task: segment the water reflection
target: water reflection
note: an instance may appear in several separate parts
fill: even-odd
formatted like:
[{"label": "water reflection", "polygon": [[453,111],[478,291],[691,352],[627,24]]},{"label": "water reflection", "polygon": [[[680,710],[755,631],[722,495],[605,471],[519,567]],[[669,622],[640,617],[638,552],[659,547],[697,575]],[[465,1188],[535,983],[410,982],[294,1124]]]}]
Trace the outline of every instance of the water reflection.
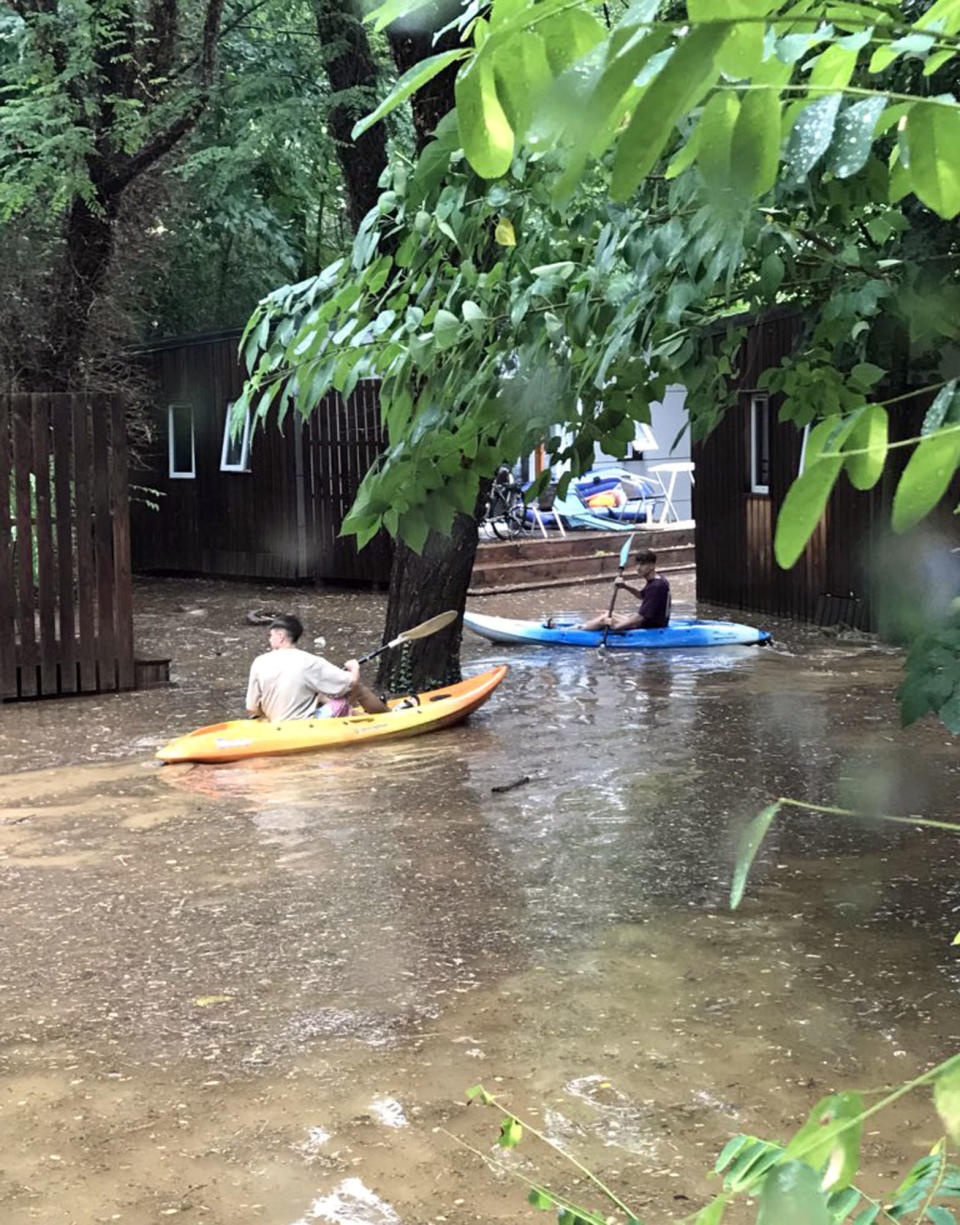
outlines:
[{"label": "water reflection", "polygon": [[[785,1135],[822,1089],[892,1081],[941,1053],[955,993],[949,949],[960,899],[950,838],[792,813],[771,830],[740,913],[724,909],[739,826],[779,793],[952,817],[959,789],[956,750],[934,726],[896,729],[896,657],[798,636],[787,651],[745,649],[650,655],[467,648],[469,669],[509,661],[509,679],[469,724],[405,742],[225,766],[156,767],[143,743],[209,720],[242,699],[242,677],[206,649],[214,633],[187,643],[183,689],[0,713],[0,760],[15,763],[0,792],[0,857],[5,923],[0,962],[5,1005],[0,1031],[6,1101],[26,1104],[0,1114],[0,1144],[16,1171],[14,1220],[60,1225],[64,1201],[80,1220],[180,1214],[184,1189],[207,1177],[203,1203],[215,1225],[254,1218],[319,1220],[381,1202],[410,1224],[443,1216],[453,1225],[503,1219],[505,1190],[442,1149],[433,1127],[449,1125],[484,1151],[492,1143],[489,1118],[455,1113],[466,1084],[500,1076],[511,1103],[542,1116],[545,1131],[627,1185],[682,1187],[693,1199],[704,1162],[735,1129]],[[375,632],[376,601],[335,595],[321,620]],[[206,601],[211,620],[251,604],[248,596],[222,593]],[[31,771],[47,753],[52,761],[98,762]],[[917,1126],[897,1121],[908,1148]]]}]

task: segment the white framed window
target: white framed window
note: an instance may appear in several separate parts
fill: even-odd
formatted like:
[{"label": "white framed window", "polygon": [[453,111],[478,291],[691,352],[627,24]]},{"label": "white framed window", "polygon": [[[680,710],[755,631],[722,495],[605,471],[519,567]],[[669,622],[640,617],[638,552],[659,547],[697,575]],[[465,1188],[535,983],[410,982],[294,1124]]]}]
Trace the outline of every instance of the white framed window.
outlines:
[{"label": "white framed window", "polygon": [[756,494],[769,495],[770,461],[770,414],[768,396],[762,393],[752,395],[750,405],[750,492]]},{"label": "white framed window", "polygon": [[181,402],[168,404],[168,441],[169,477],[176,479],[194,479],[196,475],[194,422],[193,405]]},{"label": "white framed window", "polygon": [[251,413],[248,405],[242,427],[234,431],[233,424],[233,403],[229,402],[226,409],[222,444],[220,470],[227,472],[249,472],[250,435],[251,427]]}]

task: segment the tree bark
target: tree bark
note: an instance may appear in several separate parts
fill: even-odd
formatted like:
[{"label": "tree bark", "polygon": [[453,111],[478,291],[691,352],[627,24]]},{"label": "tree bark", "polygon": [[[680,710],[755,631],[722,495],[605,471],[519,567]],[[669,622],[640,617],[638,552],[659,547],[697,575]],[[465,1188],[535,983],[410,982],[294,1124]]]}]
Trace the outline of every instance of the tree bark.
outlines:
[{"label": "tree bark", "polygon": [[[456,30],[452,30],[434,42],[434,33],[449,23],[458,13],[459,5],[446,0],[440,6],[430,25],[397,22],[387,28],[387,36],[398,72],[402,74],[429,56],[458,47],[461,43]],[[412,98],[412,107],[417,153],[421,152],[432,137],[438,123],[454,106],[454,86],[459,65],[453,63],[429,82]]]},{"label": "tree bark", "polygon": [[379,179],[387,164],[386,133],[383,123],[376,124],[354,141],[351,134],[354,124],[375,106],[375,92],[381,73],[364,28],[348,0],[313,0],[318,34],[327,53],[326,72],[333,95],[328,122],[334,140],[347,194],[348,210],[352,228],[356,231],[361,220],[376,204],[380,190]]},{"label": "tree bark", "polygon": [[[478,542],[478,516],[485,497],[481,494],[475,515],[456,515],[449,537],[432,531],[420,556],[398,540],[395,546],[383,642],[389,641],[396,634],[448,609],[456,609],[459,618],[450,628],[382,656],[377,678],[378,688],[402,692],[422,691],[461,680],[460,655],[463,613]],[[459,44],[454,30],[435,43],[432,33],[447,23],[455,13],[455,7],[444,6],[431,28],[388,26],[387,34],[396,66],[401,73],[428,56]],[[440,74],[414,96],[412,104],[417,153],[428,144],[440,120],[454,107],[455,65]]]},{"label": "tree bark", "polygon": [[477,524],[475,518],[460,514],[454,521],[450,537],[431,532],[420,556],[398,542],[393,559],[384,641],[388,641],[404,630],[448,609],[457,610],[458,618],[451,626],[430,637],[414,641],[382,656],[377,678],[377,687],[397,693],[422,692],[461,680],[459,656],[462,633],[462,619],[477,542]]},{"label": "tree bark", "polygon": [[[150,36],[137,54],[133,5],[116,7],[111,39],[94,49],[98,74],[73,83],[74,90],[92,90],[87,101],[93,147],[88,157],[88,171],[94,197],[92,202],[78,194],[70,201],[64,220],[62,256],[54,278],[42,334],[20,363],[19,385],[28,390],[68,390],[80,379],[91,313],[109,274],[121,198],[125,188],[171,149],[193,128],[206,105],[214,73],[224,0],[205,0],[203,31],[194,64],[197,88],[183,101],[182,107],[135,150],[124,149],[117,130],[117,100],[144,102],[138,82],[149,75],[148,69],[171,56],[177,29],[177,2],[162,0],[152,8]],[[48,51],[54,63],[66,58],[67,46],[54,40]]]},{"label": "tree bark", "polygon": [[76,383],[88,330],[88,323],[93,305],[106,280],[113,250],[118,200],[109,196],[96,211],[83,199],[75,197],[69,209],[64,236],[64,252],[56,275],[47,342],[48,350],[39,363],[32,379],[37,390],[67,391]]}]

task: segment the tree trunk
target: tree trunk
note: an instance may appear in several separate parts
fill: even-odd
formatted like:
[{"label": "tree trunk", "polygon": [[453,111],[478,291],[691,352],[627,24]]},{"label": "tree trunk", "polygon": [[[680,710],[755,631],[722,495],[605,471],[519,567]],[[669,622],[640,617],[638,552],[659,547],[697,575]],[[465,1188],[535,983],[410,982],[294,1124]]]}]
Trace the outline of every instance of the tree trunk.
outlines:
[{"label": "tree trunk", "polygon": [[462,632],[462,619],[477,543],[477,522],[468,515],[460,515],[455,518],[450,537],[431,532],[420,556],[398,541],[393,560],[384,641],[388,641],[402,631],[448,609],[457,610],[458,620],[449,627],[430,637],[412,642],[382,655],[376,687],[398,693],[419,692],[461,680],[459,655]]},{"label": "tree trunk", "polygon": [[[458,5],[447,0],[439,6],[430,25],[397,22],[387,28],[387,36],[398,72],[402,74],[423,60],[438,53],[458,47],[461,43],[456,30],[451,30],[435,42],[433,32],[448,24],[458,14]],[[417,153],[421,152],[432,137],[438,123],[454,106],[454,86],[459,65],[455,63],[436,76],[413,96],[412,107]]]},{"label": "tree trunk", "polygon": [[[377,679],[378,688],[402,692],[421,691],[461,679],[459,653],[462,634],[462,616],[478,542],[477,516],[456,515],[449,537],[432,531],[421,555],[417,555],[399,540],[396,544],[391,576],[384,643],[402,631],[448,609],[455,609],[460,616],[448,630],[383,655]],[[454,106],[455,65],[435,78],[413,98],[413,116],[418,154],[429,142],[437,124]],[[432,28],[400,29],[388,26],[387,34],[398,70],[402,73],[422,59],[458,43],[455,31],[434,44]],[[436,18],[434,28],[440,28],[454,14],[445,10]]]},{"label": "tree trunk", "polygon": [[[355,142],[350,135],[354,124],[375,106],[375,92],[381,73],[360,20],[345,0],[313,0],[318,34],[327,53],[326,72],[334,98],[329,114],[329,129],[334,140],[347,194],[348,210],[354,232],[363,218],[375,205],[380,191],[379,179],[387,163],[385,126],[381,123],[374,125]],[[346,95],[338,102],[337,95]]]},{"label": "tree trunk", "polygon": [[65,391],[75,386],[87,335],[90,313],[107,277],[113,252],[116,215],[116,200],[108,199],[95,211],[82,199],[75,197],[68,212],[64,238],[64,252],[56,273],[48,334],[44,338],[45,355],[34,374],[35,390]]},{"label": "tree trunk", "polygon": [[[96,70],[87,77],[77,76],[71,88],[82,93],[92,148],[86,159],[92,198],[79,192],[72,197],[64,219],[62,256],[55,272],[41,333],[20,367],[17,383],[28,390],[64,391],[76,384],[87,345],[91,314],[110,270],[120,203],[124,190],[165,155],[194,127],[207,102],[213,76],[224,0],[205,0],[203,25],[198,51],[191,65],[197,77],[195,87],[185,93],[178,107],[168,107],[166,124],[153,130],[138,148],[127,149],[120,119],[121,104],[136,101],[147,116],[167,99],[151,102],[143,96],[139,83],[157,75],[172,54],[178,27],[178,0],[157,0],[149,13],[147,35],[137,53],[135,5],[131,0],[120,0],[107,19],[95,11],[93,61]],[[43,51],[62,72],[71,54],[68,44],[59,42],[56,24],[50,22],[42,33]]]}]

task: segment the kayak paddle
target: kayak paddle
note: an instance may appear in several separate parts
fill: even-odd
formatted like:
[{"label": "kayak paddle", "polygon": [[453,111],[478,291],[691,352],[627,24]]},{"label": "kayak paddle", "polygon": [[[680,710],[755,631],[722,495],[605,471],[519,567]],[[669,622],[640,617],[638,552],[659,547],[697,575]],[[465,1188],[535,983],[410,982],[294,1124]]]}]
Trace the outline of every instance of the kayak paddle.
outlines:
[{"label": "kayak paddle", "polygon": [[448,610],[420,624],[398,634],[395,638],[373,651],[359,658],[357,663],[363,663],[372,659],[384,652],[406,642],[430,636],[449,625],[456,620],[458,613],[454,610]]},{"label": "kayak paddle", "polygon": [[[632,533],[623,546],[620,553],[619,566],[617,577],[621,578],[628,562],[634,536]],[[619,591],[619,587],[615,583],[608,610],[608,617],[612,616]],[[601,647],[605,647],[610,626],[604,626]]]}]

